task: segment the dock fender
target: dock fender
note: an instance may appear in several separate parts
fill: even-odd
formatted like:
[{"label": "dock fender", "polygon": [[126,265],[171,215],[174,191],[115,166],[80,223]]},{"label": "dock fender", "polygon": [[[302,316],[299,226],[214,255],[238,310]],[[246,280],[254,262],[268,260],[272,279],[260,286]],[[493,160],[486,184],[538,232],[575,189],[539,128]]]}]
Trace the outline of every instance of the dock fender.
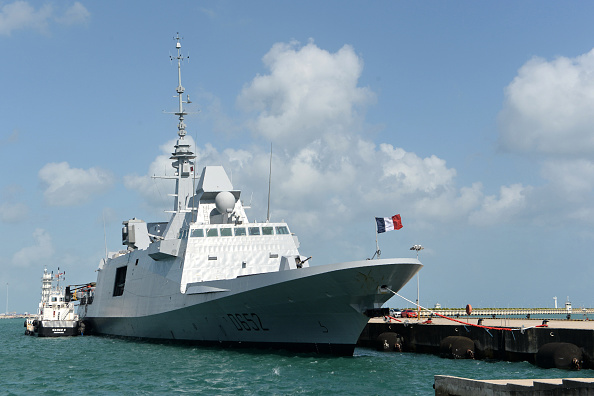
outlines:
[{"label": "dock fender", "polygon": [[403,338],[399,334],[392,332],[385,332],[380,334],[377,338],[376,343],[376,349],[379,351],[392,351],[401,352],[403,344]]},{"label": "dock fender", "polygon": [[474,359],[475,353],[475,344],[473,340],[467,337],[461,336],[448,336],[443,339],[440,343],[440,356],[445,358],[458,359]]},{"label": "dock fender", "polygon": [[542,368],[553,368],[573,370],[580,370],[583,366],[583,352],[581,348],[572,343],[556,342],[548,343],[541,346],[535,356],[535,364]]},{"label": "dock fender", "polygon": [[89,322],[85,321],[79,321],[78,326],[78,333],[81,335],[90,335],[92,331],[92,328]]},{"label": "dock fender", "polygon": [[484,344],[481,339],[475,339],[474,342],[475,354],[477,354],[480,356],[484,354],[486,348]]}]

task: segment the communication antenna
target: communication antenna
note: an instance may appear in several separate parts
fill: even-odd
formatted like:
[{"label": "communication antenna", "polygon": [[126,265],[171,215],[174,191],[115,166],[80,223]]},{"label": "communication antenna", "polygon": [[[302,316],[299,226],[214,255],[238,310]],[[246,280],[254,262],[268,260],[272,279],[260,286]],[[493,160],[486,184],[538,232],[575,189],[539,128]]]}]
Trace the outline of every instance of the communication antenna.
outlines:
[{"label": "communication antenna", "polygon": [[267,214],[266,223],[268,223],[270,219],[270,206],[271,186],[271,179],[272,159],[272,141],[271,144],[270,155],[269,174],[268,203]]},{"label": "communication antenna", "polygon": [[[176,170],[175,176],[153,176],[153,178],[166,179],[172,179],[176,181],[175,193],[170,195],[174,197],[174,201],[173,210],[165,212],[175,213],[177,215],[181,213],[192,212],[194,209],[189,207],[190,203],[189,198],[195,196],[195,191],[192,191],[194,186],[194,181],[189,181],[189,177],[195,178],[193,173],[194,171],[196,155],[190,150],[191,144],[185,139],[187,134],[184,119],[189,113],[184,108],[184,104],[191,103],[188,94],[185,101],[183,97],[185,90],[182,85],[181,76],[181,65],[184,60],[188,60],[190,56],[183,56],[181,52],[181,45],[180,40],[182,39],[178,32],[174,39],[177,52],[177,56],[170,55],[170,61],[176,60],[178,69],[178,84],[175,90],[178,101],[178,110],[171,113],[178,117],[178,138],[175,145],[175,149],[170,159],[173,160],[172,165]],[[192,199],[192,207],[194,203]]]},{"label": "communication antenna", "polygon": [[[195,202],[196,196],[196,185],[195,187],[196,179],[196,161],[194,161],[193,167],[193,171],[192,194],[192,209],[191,223],[195,223],[197,220],[197,207]],[[197,131],[196,129],[194,144],[195,150],[197,153]],[[186,104],[187,103],[191,103],[191,102],[188,95]]]},{"label": "communication antenna", "polygon": [[105,260],[107,260],[108,256],[107,244],[106,239],[106,229],[104,212],[104,210],[102,214],[103,220],[104,236],[105,254]]}]

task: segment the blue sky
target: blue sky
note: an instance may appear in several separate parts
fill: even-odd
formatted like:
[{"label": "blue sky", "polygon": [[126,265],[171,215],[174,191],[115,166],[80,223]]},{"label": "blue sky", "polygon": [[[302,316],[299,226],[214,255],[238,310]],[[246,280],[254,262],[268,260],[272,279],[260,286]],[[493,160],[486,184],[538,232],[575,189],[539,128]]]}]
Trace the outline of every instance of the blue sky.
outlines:
[{"label": "blue sky", "polygon": [[[189,135],[197,141],[198,166],[223,164],[252,207],[247,215],[253,220],[265,220],[269,146],[273,144],[272,220],[285,220],[300,239],[302,255],[313,256],[312,265],[369,258],[375,250],[374,216],[401,214],[405,228],[379,235],[382,257],[413,257],[410,246],[422,243],[421,304],[446,306],[531,307],[552,306],[555,295],[562,303],[568,295],[574,306],[594,307],[591,290],[594,211],[594,34],[592,2],[478,2],[332,1],[316,2],[230,1],[124,2],[0,1],[0,50],[2,54],[0,109],[0,164],[4,170],[0,183],[0,312],[5,310],[7,289],[9,311],[36,311],[43,268],[66,270],[68,284],[94,281],[97,265],[105,253],[104,234],[110,251],[121,249],[121,222],[135,216],[149,222],[167,220],[170,187],[149,178],[155,173],[171,172],[168,158],[177,132],[175,118],[162,112],[175,110],[176,65],[170,62],[176,31],[183,37],[182,48],[191,60],[182,67],[183,84],[193,103],[186,123]],[[401,293],[414,300],[417,288],[414,280]],[[406,306],[406,302],[392,299],[390,306]]]}]

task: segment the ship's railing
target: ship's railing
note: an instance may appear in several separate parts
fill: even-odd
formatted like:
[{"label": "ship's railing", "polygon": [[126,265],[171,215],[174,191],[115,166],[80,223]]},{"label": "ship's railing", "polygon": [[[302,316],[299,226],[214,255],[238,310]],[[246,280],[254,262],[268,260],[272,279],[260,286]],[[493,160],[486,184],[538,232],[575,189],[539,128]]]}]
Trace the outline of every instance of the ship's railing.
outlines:
[{"label": "ship's railing", "polygon": [[[512,316],[515,317],[535,317],[539,318],[544,315],[553,315],[580,314],[589,315],[594,314],[594,308],[574,308],[571,312],[564,307],[562,308],[473,308],[471,315],[468,315],[465,308],[434,308],[427,311],[422,309],[419,316],[427,318],[432,316],[433,312],[437,313],[441,315],[456,318],[503,318]],[[412,309],[417,312],[415,308]]]},{"label": "ship's railing", "polygon": [[70,295],[72,301],[79,301],[79,304],[82,305],[92,304],[94,297],[94,287],[90,287],[85,287],[79,288],[73,291]]}]

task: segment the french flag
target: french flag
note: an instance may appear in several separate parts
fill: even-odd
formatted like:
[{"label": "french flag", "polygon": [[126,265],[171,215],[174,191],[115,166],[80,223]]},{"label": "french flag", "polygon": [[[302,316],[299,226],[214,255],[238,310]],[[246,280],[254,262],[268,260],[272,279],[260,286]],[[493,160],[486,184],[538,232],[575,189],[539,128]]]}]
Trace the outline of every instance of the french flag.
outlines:
[{"label": "french flag", "polygon": [[382,218],[376,217],[377,228],[377,232],[380,233],[393,230],[398,230],[403,227],[400,214],[397,214],[391,217]]}]

